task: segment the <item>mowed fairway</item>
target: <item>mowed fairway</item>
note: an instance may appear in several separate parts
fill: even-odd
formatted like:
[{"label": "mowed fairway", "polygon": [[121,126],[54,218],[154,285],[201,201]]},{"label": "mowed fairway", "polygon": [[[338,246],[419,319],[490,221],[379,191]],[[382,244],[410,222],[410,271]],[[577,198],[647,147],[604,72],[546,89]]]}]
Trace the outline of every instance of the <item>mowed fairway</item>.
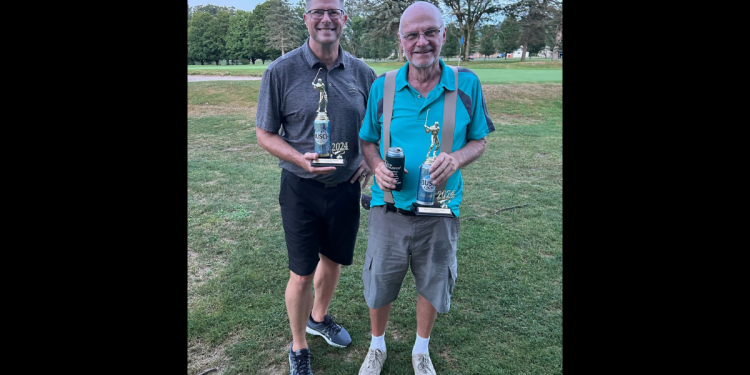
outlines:
[{"label": "mowed fairway", "polygon": [[[483,83],[487,106],[496,129],[488,137],[488,148],[481,158],[463,169],[465,195],[461,210],[461,233],[458,244],[458,275],[450,312],[438,315],[430,342],[430,354],[438,374],[562,374],[562,94],[561,67],[522,69],[484,66],[468,62]],[[260,81],[207,81],[188,84],[188,375],[196,375],[216,366],[215,374],[288,374],[287,355],[291,339],[283,295],[289,275],[286,248],[278,201],[280,171],[277,160],[257,145],[255,134],[255,111]],[[320,337],[307,335],[313,358],[311,362],[315,374],[357,374],[370,342],[369,310],[364,300],[361,276],[367,243],[367,211],[362,210],[353,266],[342,267],[341,278],[329,311],[350,333],[354,341],[348,348],[332,348]],[[416,332],[415,307],[416,293],[412,274],[408,272],[386,329],[387,358],[383,374],[412,374],[411,352]],[[387,71],[396,67],[372,63],[373,68]],[[560,70],[558,83],[552,82],[556,70]],[[534,82],[521,84],[492,83],[497,82]]]}]

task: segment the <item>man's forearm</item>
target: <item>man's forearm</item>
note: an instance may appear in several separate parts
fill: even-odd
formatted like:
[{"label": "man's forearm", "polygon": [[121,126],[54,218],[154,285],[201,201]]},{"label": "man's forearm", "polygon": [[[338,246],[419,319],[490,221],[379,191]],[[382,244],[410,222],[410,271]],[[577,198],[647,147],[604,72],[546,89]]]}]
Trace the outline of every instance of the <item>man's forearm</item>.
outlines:
[{"label": "man's forearm", "polygon": [[450,154],[452,156],[457,160],[459,164],[459,168],[467,165],[471,163],[482,155],[486,148],[487,143],[486,137],[478,140],[471,140],[459,150]]},{"label": "man's forearm", "polygon": [[372,143],[361,139],[362,145],[363,155],[370,169],[374,171],[383,160],[380,155],[379,143]]},{"label": "man's forearm", "polygon": [[305,168],[301,163],[305,162],[310,163],[305,160],[303,155],[287,143],[279,134],[266,131],[256,127],[256,135],[258,143],[261,147],[272,155],[278,158],[295,164]]}]

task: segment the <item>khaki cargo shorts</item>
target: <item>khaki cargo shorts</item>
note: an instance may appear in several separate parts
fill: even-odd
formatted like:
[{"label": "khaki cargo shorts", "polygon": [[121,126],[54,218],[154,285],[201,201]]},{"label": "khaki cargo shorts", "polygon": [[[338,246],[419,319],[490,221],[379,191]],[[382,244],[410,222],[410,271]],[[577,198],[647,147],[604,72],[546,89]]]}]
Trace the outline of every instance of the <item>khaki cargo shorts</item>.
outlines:
[{"label": "khaki cargo shorts", "polygon": [[375,309],[385,306],[396,299],[408,268],[411,267],[418,293],[427,299],[440,314],[448,312],[457,274],[456,247],[460,231],[459,219],[455,217],[450,218],[421,216],[407,216],[394,212],[386,213],[385,206],[377,206],[369,209],[369,230],[368,243],[362,276],[364,287],[364,294],[368,307]]}]

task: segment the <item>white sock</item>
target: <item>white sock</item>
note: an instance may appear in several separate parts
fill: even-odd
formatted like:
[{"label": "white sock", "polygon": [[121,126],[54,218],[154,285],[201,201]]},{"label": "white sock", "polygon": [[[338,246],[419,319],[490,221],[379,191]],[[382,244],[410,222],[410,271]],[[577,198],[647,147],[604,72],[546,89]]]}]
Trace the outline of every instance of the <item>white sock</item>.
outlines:
[{"label": "white sock", "polygon": [[413,349],[412,354],[423,353],[429,353],[428,348],[428,346],[430,338],[424,338],[420,337],[417,333],[416,338],[416,340]]},{"label": "white sock", "polygon": [[371,346],[370,344],[370,349],[378,349],[384,352],[386,351],[386,347],[384,338],[384,334],[378,337],[372,335]]}]

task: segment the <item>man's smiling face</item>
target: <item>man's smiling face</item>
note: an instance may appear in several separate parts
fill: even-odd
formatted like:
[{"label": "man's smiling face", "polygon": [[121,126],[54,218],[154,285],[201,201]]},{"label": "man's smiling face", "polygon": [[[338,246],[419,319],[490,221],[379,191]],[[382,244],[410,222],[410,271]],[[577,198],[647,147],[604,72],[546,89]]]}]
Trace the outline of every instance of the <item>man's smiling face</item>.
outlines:
[{"label": "man's smiling face", "polygon": [[[332,20],[327,12],[324,12],[323,18],[319,20],[313,19],[311,14],[305,13],[304,18],[309,33],[311,37],[311,42],[323,45],[329,45],[337,43],[343,32],[343,28],[348,16],[342,14],[337,20]],[[343,9],[343,1],[337,0],[312,0],[308,2],[307,11],[314,9]]]}]

